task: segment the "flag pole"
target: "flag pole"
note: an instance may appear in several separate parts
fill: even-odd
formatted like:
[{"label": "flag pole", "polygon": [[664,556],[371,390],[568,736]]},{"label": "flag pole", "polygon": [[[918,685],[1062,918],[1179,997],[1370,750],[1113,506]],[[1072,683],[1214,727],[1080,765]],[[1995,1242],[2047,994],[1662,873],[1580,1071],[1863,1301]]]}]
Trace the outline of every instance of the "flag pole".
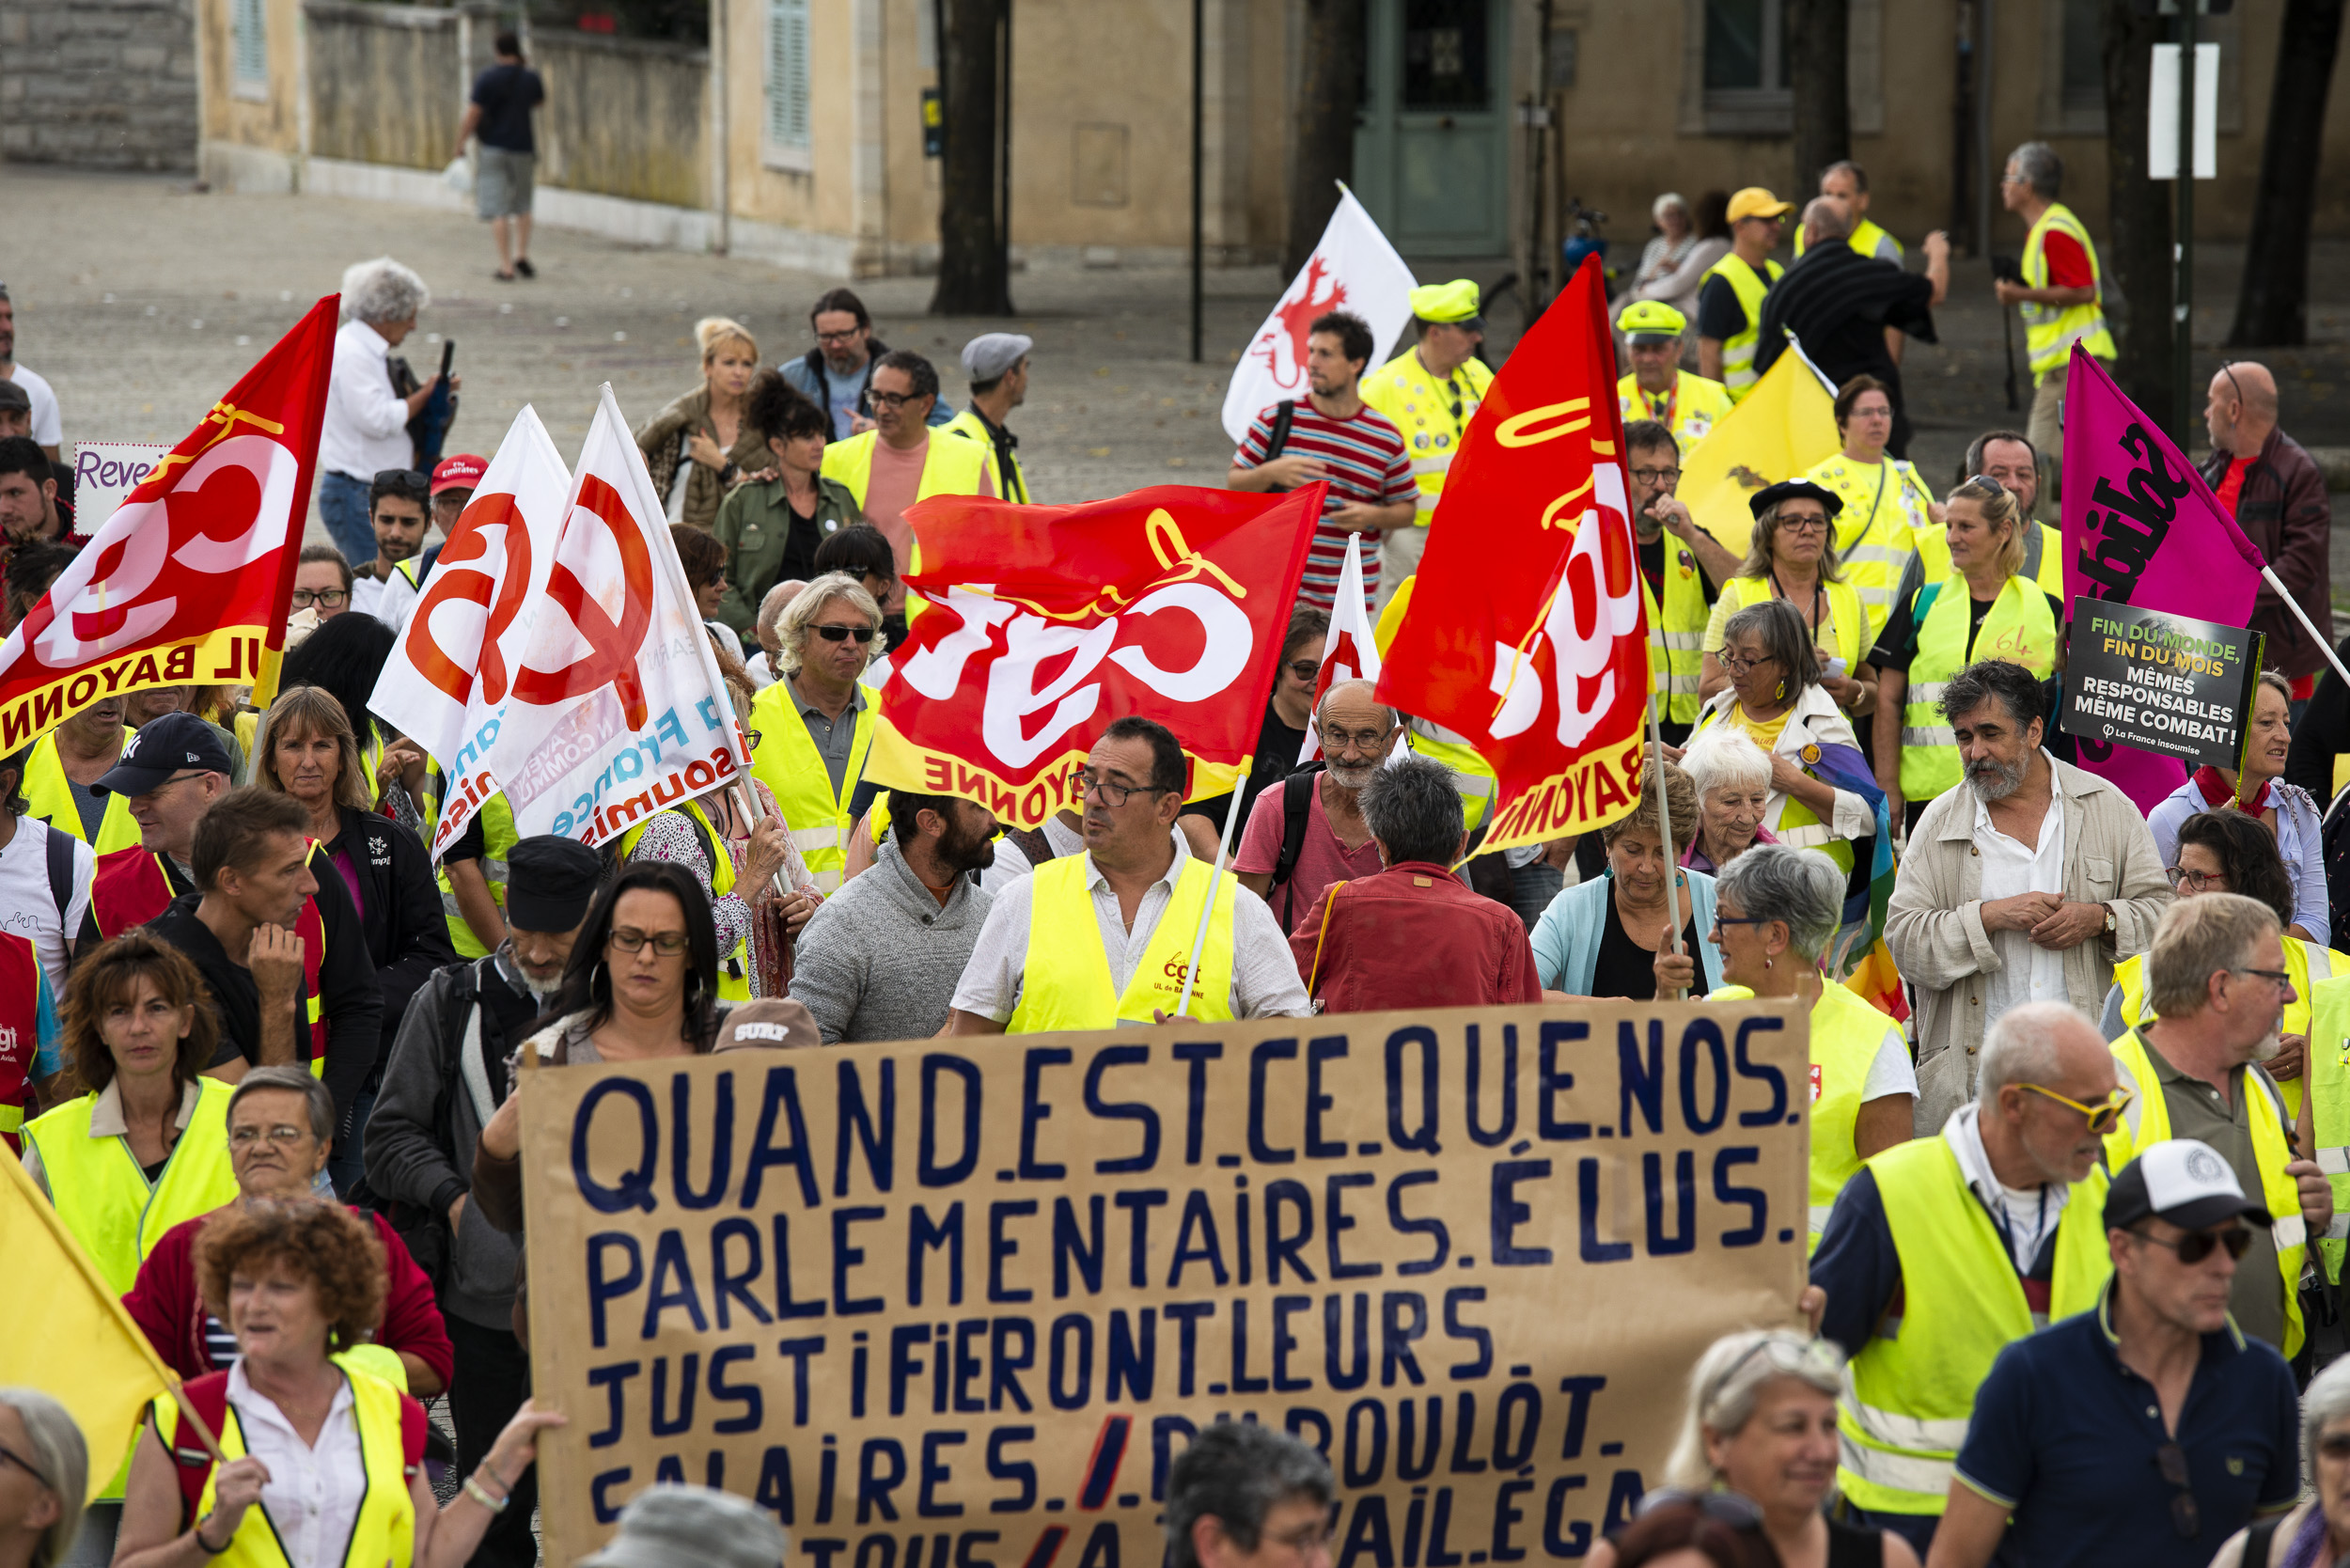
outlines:
[{"label": "flag pole", "polygon": [[[738,808],[743,812],[745,824],[750,833],[755,833],[760,818],[749,788],[739,776],[731,787]],[[771,886],[777,895],[786,899],[791,898],[795,890],[785,882],[781,869],[771,875]],[[785,828],[788,834],[790,830],[788,821]]]},{"label": "flag pole", "polygon": [[2346,684],[2350,684],[2350,667],[2346,667],[2330,641],[2319,632],[2290,591],[2276,575],[2271,566],[2264,562],[2261,569],[2262,576],[2313,639],[2336,673]]},{"label": "flag pole", "polygon": [[1176,1016],[1186,1016],[1198,970],[1211,918],[1218,895],[1220,879],[1235,830],[1245,784],[1253,766],[1253,756],[1242,760],[1235,779],[1211,877],[1191,951]]},{"label": "flag pole", "polygon": [[[1646,693],[1646,713],[1654,756],[1661,846],[1668,861],[1668,934],[1673,955],[1683,957],[1676,879],[1685,883],[1685,874],[1678,865],[1678,856],[1675,853],[1668,794],[1662,770],[1665,765],[1661,729],[1652,682]],[[1672,1000],[1685,999],[1677,988]]]}]

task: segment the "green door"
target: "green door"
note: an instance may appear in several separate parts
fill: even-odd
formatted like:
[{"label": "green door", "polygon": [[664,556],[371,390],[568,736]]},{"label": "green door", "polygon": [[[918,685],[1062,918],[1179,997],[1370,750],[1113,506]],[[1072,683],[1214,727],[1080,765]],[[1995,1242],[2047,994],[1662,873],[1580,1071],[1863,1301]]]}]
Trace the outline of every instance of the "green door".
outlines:
[{"label": "green door", "polygon": [[1371,0],[1366,91],[1355,140],[1356,194],[1402,254],[1426,257],[1503,256],[1509,249],[1507,103],[1508,0]]}]

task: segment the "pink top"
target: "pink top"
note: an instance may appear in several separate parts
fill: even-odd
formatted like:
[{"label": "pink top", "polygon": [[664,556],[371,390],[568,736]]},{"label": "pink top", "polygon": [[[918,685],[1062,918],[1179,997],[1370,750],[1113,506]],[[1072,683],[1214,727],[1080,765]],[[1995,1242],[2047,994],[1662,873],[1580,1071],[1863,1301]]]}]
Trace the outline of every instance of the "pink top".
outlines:
[{"label": "pink top", "polygon": [[[1701,832],[1678,862],[1681,867],[1717,875],[1718,870],[1702,850],[1703,839]],[[1767,828],[1758,826],[1752,844],[1771,844],[1778,841]]]},{"label": "pink top", "polygon": [[[1305,838],[1289,885],[1268,891],[1268,901],[1284,932],[1294,931],[1328,884],[1375,875],[1384,870],[1376,842],[1367,837],[1359,846],[1350,850],[1338,837],[1324,808],[1317,775],[1309,804]],[[1284,785],[1277,784],[1262,791],[1253,804],[1231,866],[1237,874],[1269,874],[1277,869],[1284,834]]]}]

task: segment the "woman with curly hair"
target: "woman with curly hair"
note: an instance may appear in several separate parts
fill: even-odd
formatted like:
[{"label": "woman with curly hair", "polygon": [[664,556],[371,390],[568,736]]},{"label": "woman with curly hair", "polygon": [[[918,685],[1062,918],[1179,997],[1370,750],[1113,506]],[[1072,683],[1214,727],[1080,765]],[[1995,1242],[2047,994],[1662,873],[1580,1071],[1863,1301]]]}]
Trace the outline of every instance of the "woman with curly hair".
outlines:
[{"label": "woman with curly hair", "polygon": [[421,1464],[427,1424],[422,1406],[391,1384],[337,1359],[367,1339],[383,1312],[387,1275],[383,1246],[366,1223],[345,1209],[301,1198],[250,1201],[212,1220],[197,1244],[196,1272],[203,1299],[223,1304],[240,1356],[230,1369],[184,1383],[179,1394],[218,1436],[220,1462],[179,1435],[180,1408],[170,1394],[158,1399],[134,1451],[114,1561],[125,1568],[196,1568],[215,1559],[241,1568],[336,1568],[345,1561],[398,1568],[462,1568],[534,1457],[538,1432],[564,1420],[525,1402],[446,1510],[438,1506]]},{"label": "woman with curly hair", "polygon": [[233,1200],[239,1195],[227,1150],[226,1115],[231,1086],[204,1076],[218,1045],[217,1022],[193,962],[141,927],[125,933],[78,961],[66,988],[60,1040],[65,1079],[79,1094],[24,1125],[23,1163],[118,1295],[130,1291],[147,1252],[175,1225]]}]

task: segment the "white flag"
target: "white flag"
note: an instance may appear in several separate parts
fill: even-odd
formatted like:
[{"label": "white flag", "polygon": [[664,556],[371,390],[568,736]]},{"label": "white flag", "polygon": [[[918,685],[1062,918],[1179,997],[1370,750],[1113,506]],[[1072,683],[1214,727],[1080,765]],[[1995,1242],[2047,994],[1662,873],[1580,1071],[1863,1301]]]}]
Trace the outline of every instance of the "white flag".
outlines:
[{"label": "white flag", "polygon": [[1310,258],[1257,332],[1234,371],[1222,410],[1223,424],[1235,445],[1242,441],[1256,416],[1280,400],[1307,399],[1306,357],[1310,322],[1326,312],[1342,309],[1362,318],[1371,329],[1374,348],[1367,368],[1381,366],[1411,319],[1410,295],[1415,276],[1354,195],[1341,186],[1340,200]]},{"label": "white flag", "polygon": [[555,833],[593,846],[617,837],[632,823],[736,780],[748,771],[748,756],[703,622],[680,564],[663,507],[607,383],[580,457],[541,601],[482,761],[503,788],[522,836]]},{"label": "white flag", "polygon": [[1349,536],[1348,550],[1337,588],[1313,695],[1313,709],[1297,761],[1302,765],[1322,756],[1317,716],[1321,700],[1334,684],[1357,678],[1377,682],[1382,669],[1374,635],[1375,621],[1370,612],[1364,589],[1360,553],[1368,547],[1361,535]]},{"label": "white flag", "polygon": [[435,861],[498,786],[481,760],[496,731],[513,669],[519,667],[537,605],[541,603],[572,479],[534,409],[525,405],[517,416],[451,533],[368,702],[370,707],[439,762],[446,783],[431,847]]}]

